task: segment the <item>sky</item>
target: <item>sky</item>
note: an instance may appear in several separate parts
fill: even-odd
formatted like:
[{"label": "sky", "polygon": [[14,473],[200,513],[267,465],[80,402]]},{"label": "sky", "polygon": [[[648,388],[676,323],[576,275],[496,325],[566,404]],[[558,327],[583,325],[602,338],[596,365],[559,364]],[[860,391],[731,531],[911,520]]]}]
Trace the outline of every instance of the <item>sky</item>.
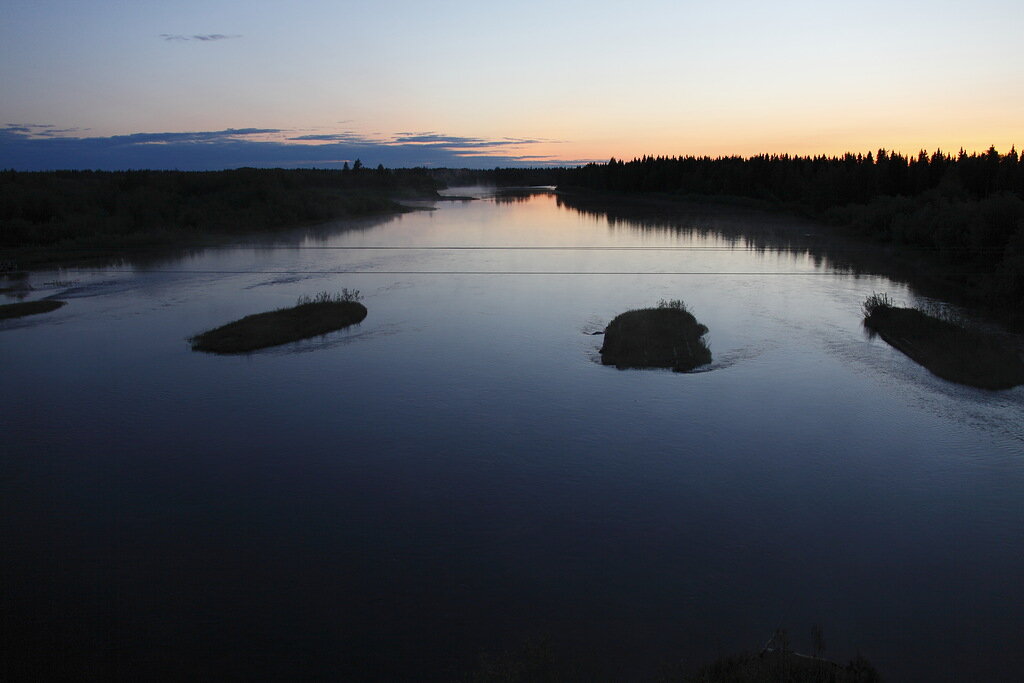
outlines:
[{"label": "sky", "polygon": [[971,151],[1024,145],[1024,2],[1017,0],[847,2],[788,0],[514,2],[294,0],[290,1],[0,0],[0,168],[158,168],[211,169],[243,166],[332,167],[360,158],[365,165],[479,167],[567,164],[650,155],[840,154],[880,149]]}]

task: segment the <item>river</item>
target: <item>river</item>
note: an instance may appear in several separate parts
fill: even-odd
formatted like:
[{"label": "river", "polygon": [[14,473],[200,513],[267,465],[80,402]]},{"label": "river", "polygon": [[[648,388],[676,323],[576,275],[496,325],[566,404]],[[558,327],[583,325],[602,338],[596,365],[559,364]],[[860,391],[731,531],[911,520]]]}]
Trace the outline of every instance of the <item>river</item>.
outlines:
[{"label": "river", "polygon": [[[784,216],[703,206],[649,221],[582,210],[546,191],[499,195],[477,188],[475,201],[439,201],[432,210],[312,229],[97,268],[31,273],[29,298],[56,297],[69,303],[54,313],[0,322],[3,613],[14,667],[38,665],[108,677],[401,679],[456,677],[490,656],[538,642],[613,679],[651,678],[665,663],[691,668],[731,652],[758,651],[777,627],[787,628],[794,649],[809,653],[815,623],[825,632],[826,656],[843,662],[861,652],[891,681],[1018,680],[1024,656],[1024,388],[992,393],[940,380],[861,328],[861,302],[874,291],[905,304],[923,300],[908,285],[849,266],[847,247],[813,248],[815,228]],[[709,330],[713,364],[697,372],[621,371],[599,364],[600,331],[617,313],[679,298]],[[191,352],[188,337],[244,315],[292,305],[299,296],[358,288],[369,313],[361,325],[240,357]]]}]

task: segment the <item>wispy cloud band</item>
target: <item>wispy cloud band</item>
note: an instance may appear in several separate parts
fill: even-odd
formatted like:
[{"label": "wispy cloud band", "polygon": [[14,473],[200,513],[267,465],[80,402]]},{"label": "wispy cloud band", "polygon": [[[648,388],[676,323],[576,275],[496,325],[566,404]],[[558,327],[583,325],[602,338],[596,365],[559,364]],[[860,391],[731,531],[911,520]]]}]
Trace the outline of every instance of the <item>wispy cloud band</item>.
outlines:
[{"label": "wispy cloud band", "polygon": [[216,33],[210,34],[197,34],[189,35],[164,33],[158,36],[166,41],[175,42],[195,41],[208,42],[219,41],[244,37],[240,35],[232,35]]},{"label": "wispy cloud band", "polygon": [[244,166],[296,167],[301,166],[336,167],[359,158],[367,165],[457,167],[534,166],[567,163],[530,148],[547,141],[528,138],[484,138],[447,135],[433,132],[372,137],[350,131],[297,135],[275,128],[247,128],[204,131],[145,133],[88,137],[76,134],[78,129],[57,129],[49,124],[19,124],[0,127],[0,167],[22,170],[77,169],[158,169],[211,170]]}]

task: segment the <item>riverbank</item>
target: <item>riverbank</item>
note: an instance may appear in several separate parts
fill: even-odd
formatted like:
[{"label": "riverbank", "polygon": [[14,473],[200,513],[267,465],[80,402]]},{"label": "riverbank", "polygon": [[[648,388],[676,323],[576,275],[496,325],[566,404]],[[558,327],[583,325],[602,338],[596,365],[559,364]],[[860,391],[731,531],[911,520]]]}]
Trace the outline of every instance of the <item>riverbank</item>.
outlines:
[{"label": "riverbank", "polygon": [[[854,207],[847,207],[844,211],[816,212],[793,202],[770,201],[739,196],[680,194],[657,192],[636,193],[560,187],[557,193],[559,204],[589,215],[606,217],[610,223],[629,222],[654,230],[691,230],[703,233],[717,233],[728,240],[741,239],[756,248],[780,249],[808,253],[816,259],[827,260],[835,269],[877,275],[908,284],[925,296],[946,300],[968,308],[985,318],[1018,332],[1024,331],[1024,302],[1017,294],[1008,270],[988,270],[968,261],[950,262],[951,256],[938,250],[872,237],[854,224],[857,214]],[[717,218],[756,217],[745,222],[743,229],[736,229]]]},{"label": "riverbank", "polygon": [[657,199],[677,197],[685,201],[715,201],[753,203],[763,209],[790,210],[856,236],[926,267],[928,276],[947,288],[946,298],[971,307],[1016,328],[1024,330],[1024,159],[1013,149],[1002,155],[992,146],[984,152],[952,155],[938,151],[910,157],[883,149],[865,154],[846,153],[840,156],[758,155],[747,157],[646,156],[626,162],[613,159],[562,171],[557,182],[560,190],[584,189],[599,194],[616,193]]},{"label": "riverbank", "polygon": [[354,220],[403,214],[424,209],[409,206],[384,198],[361,198],[355,211],[343,206],[326,218],[264,227],[245,234],[232,231],[217,231],[205,232],[188,229],[161,229],[118,235],[90,235],[63,240],[47,245],[32,245],[0,249],[0,262],[6,262],[22,271],[40,270],[79,266],[101,266],[131,260],[157,258],[183,250],[193,250],[232,244],[244,239],[316,226],[333,221]]},{"label": "riverbank", "polygon": [[201,247],[221,244],[243,235],[270,233],[337,220],[402,213],[417,210],[401,203],[406,200],[438,200],[438,185],[420,169],[378,170],[330,171],[311,169],[245,169],[198,173],[167,171],[0,173],[0,261],[10,269],[27,269],[103,262],[179,247]]}]

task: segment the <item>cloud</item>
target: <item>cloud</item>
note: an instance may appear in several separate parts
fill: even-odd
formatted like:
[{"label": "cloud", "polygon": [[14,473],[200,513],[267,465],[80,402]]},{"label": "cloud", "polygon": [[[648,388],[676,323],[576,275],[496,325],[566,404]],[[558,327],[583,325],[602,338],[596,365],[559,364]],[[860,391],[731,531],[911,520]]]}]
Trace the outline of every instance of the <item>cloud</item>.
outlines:
[{"label": "cloud", "polygon": [[215,33],[213,34],[196,34],[189,36],[178,34],[169,34],[165,33],[158,36],[166,41],[175,42],[181,42],[195,40],[203,42],[207,42],[225,40],[244,37],[240,35],[231,35]]},{"label": "cloud", "polygon": [[238,38],[243,37],[239,35],[209,34],[205,34],[201,35],[193,35],[192,38],[196,40],[205,41],[215,41]]},{"label": "cloud", "polygon": [[369,137],[359,134],[351,132],[340,132],[342,133],[320,134],[308,134],[286,138],[289,140],[296,141],[344,142],[348,142],[362,144],[386,144],[386,141]]},{"label": "cloud", "polygon": [[444,135],[431,132],[417,133],[399,133],[394,142],[400,144],[442,145],[469,148],[498,147],[536,144],[555,141],[527,138],[514,138],[508,137],[489,139]]},{"label": "cloud", "polygon": [[287,140],[305,142],[344,142],[358,144],[370,144],[390,146],[413,146],[454,150],[491,149],[541,143],[546,141],[523,138],[503,138],[489,139],[438,134],[433,132],[419,133],[402,132],[390,137],[381,136],[373,137],[349,131],[325,134],[307,134],[291,137]]},{"label": "cloud", "polygon": [[39,131],[38,130],[37,135],[48,136],[63,136],[89,129],[73,128],[59,129],[52,127],[45,130]]},{"label": "cloud", "polygon": [[245,129],[227,129],[219,131],[182,132],[168,133],[141,133],[92,139],[105,139],[116,145],[121,144],[157,144],[180,143],[207,143],[234,140],[252,135],[265,135],[282,133],[281,129],[269,129],[247,128]]},{"label": "cloud", "polygon": [[555,157],[526,153],[533,140],[516,138],[490,139],[430,133],[408,133],[373,138],[349,131],[330,133],[287,136],[290,132],[279,129],[251,128],[180,132],[148,132],[109,136],[72,135],[77,129],[59,129],[29,124],[10,124],[0,130],[0,169],[30,170],[81,169],[111,170],[142,169],[214,170],[246,166],[261,167],[339,167],[358,158],[367,166],[408,167],[420,166],[492,168],[498,166],[550,165],[564,163]]},{"label": "cloud", "polygon": [[394,139],[394,143],[429,144],[465,145],[466,146],[483,144],[490,145],[502,143],[495,141],[488,141],[477,138],[441,135],[433,133],[423,133],[417,134],[405,133]]},{"label": "cloud", "polygon": [[[405,144],[448,149],[463,152],[457,155],[464,158],[475,156],[487,157],[491,155],[474,152],[474,150],[480,151],[505,149],[510,154],[512,149],[527,146],[541,144],[557,144],[564,141],[539,138],[525,138],[505,137],[490,139],[445,135],[432,132],[404,132],[398,134],[390,144]],[[524,155],[518,154],[510,155],[519,160],[540,159],[547,159],[553,157]]]},{"label": "cloud", "polygon": [[51,137],[64,136],[79,132],[86,129],[74,128],[57,129],[55,125],[51,124],[17,123],[8,123],[1,131],[23,134],[34,137]]}]

